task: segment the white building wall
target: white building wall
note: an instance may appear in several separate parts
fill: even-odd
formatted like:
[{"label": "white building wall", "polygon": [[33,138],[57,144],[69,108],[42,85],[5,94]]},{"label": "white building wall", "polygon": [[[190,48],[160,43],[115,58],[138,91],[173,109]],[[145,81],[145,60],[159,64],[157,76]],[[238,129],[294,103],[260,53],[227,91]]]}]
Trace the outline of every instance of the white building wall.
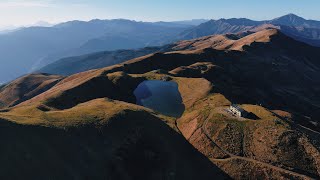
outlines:
[{"label": "white building wall", "polygon": [[230,108],[231,112],[232,112],[238,116],[241,117],[241,112],[237,110],[237,109],[232,106],[230,106]]}]

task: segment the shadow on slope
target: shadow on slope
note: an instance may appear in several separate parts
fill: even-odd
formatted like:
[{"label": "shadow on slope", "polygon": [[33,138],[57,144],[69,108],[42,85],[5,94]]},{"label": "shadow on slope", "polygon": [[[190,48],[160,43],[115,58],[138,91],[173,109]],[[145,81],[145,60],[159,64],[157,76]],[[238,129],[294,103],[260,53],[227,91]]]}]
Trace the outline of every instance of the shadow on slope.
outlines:
[{"label": "shadow on slope", "polygon": [[23,178],[28,179],[85,179],[89,178],[98,179],[115,179],[119,180],[140,179],[217,179],[228,178],[226,175],[195,149],[180,135],[160,120],[146,112],[127,110],[112,118],[106,123],[97,122],[76,127],[51,128],[32,125],[21,125],[2,120],[0,120],[0,125],[1,133],[0,140],[5,146],[0,149],[1,156],[0,167],[0,177],[4,179],[19,179]]}]

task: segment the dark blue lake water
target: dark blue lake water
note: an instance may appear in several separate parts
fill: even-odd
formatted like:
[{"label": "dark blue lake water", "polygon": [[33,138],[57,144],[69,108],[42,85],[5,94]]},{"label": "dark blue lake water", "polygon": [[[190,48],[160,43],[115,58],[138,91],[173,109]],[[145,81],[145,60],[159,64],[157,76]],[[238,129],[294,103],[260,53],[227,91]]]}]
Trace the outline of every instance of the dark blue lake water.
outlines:
[{"label": "dark blue lake water", "polygon": [[134,92],[134,96],[135,95],[137,100],[137,104],[151,109],[165,115],[175,117],[181,117],[185,109],[185,107],[182,102],[182,98],[180,93],[178,89],[178,84],[175,82],[169,81],[151,80],[141,82]]}]

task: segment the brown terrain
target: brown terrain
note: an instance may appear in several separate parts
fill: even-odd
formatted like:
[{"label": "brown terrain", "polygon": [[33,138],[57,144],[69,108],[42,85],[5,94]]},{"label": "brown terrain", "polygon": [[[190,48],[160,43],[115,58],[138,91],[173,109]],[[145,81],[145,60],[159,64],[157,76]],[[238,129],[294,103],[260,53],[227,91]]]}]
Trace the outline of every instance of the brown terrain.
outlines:
[{"label": "brown terrain", "polygon": [[[320,147],[319,134],[320,100],[318,94],[320,90],[319,49],[294,40],[282,34],[279,30],[268,28],[256,32],[210,36],[192,40],[177,42],[171,52],[150,54],[113,66],[84,72],[66,77],[54,77],[38,79],[38,75],[31,75],[31,80],[37,88],[32,88],[12,94],[9,88],[20,87],[24,81],[17,80],[1,89],[0,99],[6,99],[0,114],[1,139],[7,147],[1,149],[0,174],[3,178],[39,177],[38,179],[126,179],[304,179],[318,179],[320,175]],[[168,117],[135,104],[136,100],[133,92],[140,83],[146,80],[158,80],[165,76],[170,77],[171,81],[177,82],[185,108],[184,114],[179,118]],[[240,118],[228,113],[228,106],[232,103],[240,104],[243,109],[254,114],[256,118]],[[53,83],[51,88],[46,85]]]},{"label": "brown terrain", "polygon": [[59,82],[63,77],[61,76],[56,75],[40,74],[29,74],[18,79],[1,88],[0,89],[0,108],[9,107],[16,105],[33,97],[40,94],[45,91],[49,89]]}]

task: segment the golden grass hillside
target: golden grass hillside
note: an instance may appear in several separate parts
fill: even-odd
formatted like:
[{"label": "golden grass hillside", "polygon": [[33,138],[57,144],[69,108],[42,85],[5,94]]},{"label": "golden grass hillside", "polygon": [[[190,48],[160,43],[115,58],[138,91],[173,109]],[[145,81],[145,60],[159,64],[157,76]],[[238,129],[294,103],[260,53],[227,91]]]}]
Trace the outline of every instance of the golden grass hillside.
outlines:
[{"label": "golden grass hillside", "polygon": [[[2,140],[7,146],[0,150],[6,156],[1,157],[0,174],[4,180],[16,171],[22,172],[16,176],[31,177],[35,173],[29,169],[39,169],[39,177],[49,174],[53,179],[88,177],[111,179],[169,179],[211,179],[228,178],[239,179],[247,177],[270,179],[307,179],[320,177],[319,138],[314,138],[318,127],[315,122],[319,116],[318,79],[320,66],[318,62],[319,50],[285,36],[277,30],[269,29],[243,35],[229,35],[208,37],[177,43],[177,48],[171,52],[151,54],[109,67],[84,72],[64,78],[49,89],[9,108],[0,110]],[[186,109],[181,118],[167,117],[148,109],[135,105],[136,99],[133,92],[140,83],[146,80],[159,80],[164,77],[176,82]],[[233,116],[226,111],[231,103],[240,104],[245,110],[254,114],[256,118],[241,118]]]},{"label": "golden grass hillside", "polygon": [[261,30],[256,32],[257,33],[252,33],[246,36],[242,37],[241,34],[237,35],[228,34],[226,35],[216,35],[208,36],[196,39],[178,42],[173,48],[174,50],[178,50],[178,51],[187,49],[194,50],[203,50],[209,48],[220,50],[231,50],[244,51],[243,47],[245,46],[249,46],[253,43],[255,42],[266,43],[270,42],[272,36],[275,36],[280,33],[279,30],[275,29],[268,29],[262,28]]},{"label": "golden grass hillside", "polygon": [[[45,97],[43,101],[37,101],[31,100],[9,109],[0,113],[0,128],[7,148],[0,150],[9,159],[2,159],[0,174],[2,178],[13,177],[34,177],[36,172],[31,169],[38,169],[37,175],[40,179],[48,176],[61,179],[67,179],[73,177],[85,177],[123,179],[130,177],[137,179],[169,178],[186,179],[197,179],[228,178],[226,174],[214,165],[204,156],[191,146],[179,133],[176,127],[174,118],[164,116],[153,111],[133,104],[108,98],[93,98],[84,102],[79,101],[69,108],[56,108],[46,100],[52,92],[54,98],[60,98],[59,93],[55,97],[56,88],[67,82],[77,81],[77,87],[82,87],[81,81],[86,84],[84,80],[73,77],[66,79],[56,86],[45,96],[40,95],[34,99]],[[181,86],[183,91],[182,95],[187,100],[190,95],[199,100],[208,93],[211,87],[209,82],[203,79],[176,78],[172,77],[179,84],[191,84],[187,87]],[[127,75],[120,71],[103,76],[111,88],[137,81],[141,82],[145,79],[159,79],[165,75],[150,73],[143,75]],[[201,88],[198,94],[190,93],[201,86],[207,88]],[[13,175],[13,166],[15,166],[14,171],[19,171],[20,175]],[[45,166],[39,166],[44,161],[49,163]],[[61,93],[65,98],[69,91]],[[83,90],[84,94],[75,94],[79,96],[87,96]],[[92,79],[86,77],[85,80],[92,81]],[[191,105],[192,101],[187,103]],[[71,169],[65,167],[73,167]]]},{"label": "golden grass hillside", "polygon": [[32,98],[37,95],[48,90],[49,89],[59,82],[64,77],[56,75],[40,74],[30,74],[25,76],[24,76],[8,84],[3,86],[0,90],[0,108],[10,107]]},{"label": "golden grass hillside", "polygon": [[[294,127],[288,122],[267,109],[260,106],[247,104],[241,106],[247,111],[253,113],[260,119],[248,119],[236,117],[227,112],[230,101],[220,94],[212,94],[197,103],[177,121],[178,128],[186,138],[192,144],[201,152],[211,159],[213,163],[221,167],[226,171],[233,175],[234,178],[239,177],[256,177],[261,176],[267,178],[283,178],[294,177],[299,174],[303,174],[312,177],[319,177],[320,150],[305,133]],[[278,175],[274,176],[270,174],[256,174],[260,172],[254,169],[259,165],[265,166],[260,170],[265,172],[276,170]],[[240,166],[245,166],[243,171],[235,171],[234,167],[236,162]]]},{"label": "golden grass hillside", "polygon": [[[161,79],[166,74],[150,73],[138,75],[131,74],[129,75],[122,72],[115,72],[103,76],[99,75],[93,78],[84,77],[85,81],[72,76],[65,79],[48,91],[13,108],[8,109],[0,113],[0,117],[8,119],[15,122],[23,124],[51,126],[61,127],[76,126],[89,123],[89,122],[96,123],[100,121],[109,119],[118,113],[126,110],[147,110],[134,104],[135,100],[133,92],[137,85],[145,80],[154,80]],[[187,108],[191,107],[196,101],[205,97],[212,89],[211,83],[204,79],[200,78],[193,78],[173,77],[172,75],[172,80],[178,83],[183,102]],[[72,82],[75,81],[73,86],[64,86],[68,82]],[[101,78],[97,82],[94,78]],[[97,73],[95,71],[87,73]]]},{"label": "golden grass hillside", "polygon": [[[22,177],[28,179],[77,179],[93,178],[98,179],[165,179],[169,178],[180,179],[217,179],[229,177],[195,149],[178,133],[167,125],[166,120],[170,126],[171,121],[140,107],[127,103],[105,99],[97,99],[76,106],[68,110],[45,112],[34,109],[24,109],[18,108],[8,113],[2,114],[0,120],[1,142],[6,145],[0,149],[0,175],[1,179],[18,179]],[[20,113],[26,116],[19,115]]]}]

